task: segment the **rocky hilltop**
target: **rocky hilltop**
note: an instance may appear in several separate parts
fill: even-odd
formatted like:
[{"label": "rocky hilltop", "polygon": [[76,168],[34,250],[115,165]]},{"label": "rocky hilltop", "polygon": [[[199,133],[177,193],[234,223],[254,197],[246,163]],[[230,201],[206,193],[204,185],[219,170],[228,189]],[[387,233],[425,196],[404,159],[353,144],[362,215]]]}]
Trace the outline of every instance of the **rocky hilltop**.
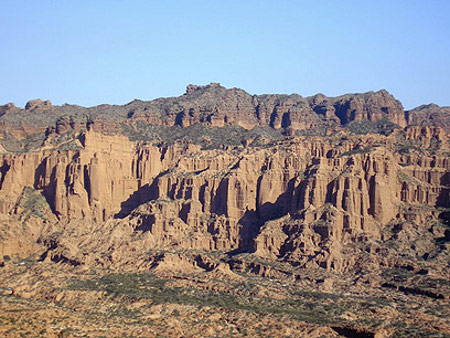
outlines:
[{"label": "rocky hilltop", "polygon": [[[319,94],[305,98],[297,94],[287,95],[251,95],[240,89],[227,89],[217,83],[204,86],[188,85],[185,94],[179,97],[157,99],[152,101],[135,100],[123,106],[102,105],[88,108],[72,105],[53,106],[50,101],[34,100],[28,102],[23,110],[12,103],[0,106],[1,144],[9,151],[26,151],[39,146],[50,133],[62,134],[72,129],[77,130],[91,124],[95,124],[98,131],[111,134],[125,134],[133,140],[161,140],[166,142],[173,139],[168,134],[174,133],[168,127],[191,127],[195,129],[199,124],[210,127],[234,128],[247,136],[288,135],[301,135],[307,133],[313,133],[317,135],[327,135],[343,128],[358,133],[376,132],[387,133],[398,127],[415,126],[439,126],[449,133],[448,116],[450,108],[433,105],[424,106],[408,111],[404,110],[402,104],[385,90],[360,94],[349,94],[332,98]],[[193,136],[184,131],[180,137],[192,140]]]},{"label": "rocky hilltop", "polygon": [[[132,290],[151,272],[151,283],[160,283],[155,275],[176,283],[164,290],[175,298],[161,300],[161,304],[179,304],[177,310],[190,318],[186,306],[199,305],[197,296],[181,302],[178,289],[206,290],[222,301],[212,304],[218,311],[246,311],[263,316],[277,313],[304,323],[281,335],[372,336],[450,333],[445,308],[449,301],[450,177],[449,108],[430,105],[404,112],[403,105],[385,90],[330,98],[320,94],[305,98],[298,95],[251,95],[240,89],[227,89],[215,83],[205,86],[188,85],[185,95],[146,102],[137,100],[123,106],[102,105],[90,108],[69,105],[53,106],[49,101],[33,100],[22,109],[9,104],[0,107],[0,268],[5,304],[13,304],[10,297],[64,303],[66,309],[75,308],[91,292],[89,276],[99,276],[97,281],[129,305]],[[351,295],[354,309],[338,311],[319,325],[288,300],[308,301],[316,314],[322,311],[319,293],[335,306],[348,306],[342,295]],[[264,309],[255,305],[224,305],[223,300],[237,292],[243,297],[257,297],[262,303],[274,299]],[[36,283],[36,277],[56,274],[55,281],[44,287]],[[153,303],[160,295],[153,292],[139,296]],[[132,278],[130,289],[115,289],[120,280],[121,285]],[[260,320],[269,328],[277,324],[266,316]],[[89,303],[87,314],[100,305]],[[126,330],[128,324],[111,323]],[[364,307],[360,299],[370,301]],[[135,334],[145,334],[135,327]],[[163,327],[155,323],[154,331]]]}]

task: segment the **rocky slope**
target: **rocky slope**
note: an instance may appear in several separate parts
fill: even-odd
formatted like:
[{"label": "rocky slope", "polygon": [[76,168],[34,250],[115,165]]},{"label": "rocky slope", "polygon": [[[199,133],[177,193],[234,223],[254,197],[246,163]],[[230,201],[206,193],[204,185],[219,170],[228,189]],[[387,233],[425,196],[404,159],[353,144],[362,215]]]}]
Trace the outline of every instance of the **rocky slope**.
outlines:
[{"label": "rocky slope", "polygon": [[[205,86],[188,86],[186,94],[177,98],[158,99],[150,102],[134,101],[124,106],[101,106],[90,108],[71,106],[53,107],[49,101],[30,101],[23,110],[11,104],[1,107],[0,190],[0,273],[7,295],[52,300],[62,287],[56,285],[42,289],[36,286],[35,277],[50,273],[66,289],[73,282],[62,275],[103,274],[110,270],[133,274],[150,272],[169,278],[183,277],[182,287],[220,291],[225,296],[250,278],[271,278],[257,281],[262,293],[243,293],[245,297],[264,297],[264,291],[281,308],[291,307],[276,300],[285,284],[288,289],[285,299],[297,299],[299,290],[319,291],[340,296],[349,292],[356,297],[386,297],[399,306],[411,302],[434,311],[426,316],[408,311],[403,329],[386,323],[392,320],[392,314],[383,313],[384,323],[360,323],[361,316],[369,316],[362,305],[354,314],[337,312],[325,328],[305,326],[297,329],[329,335],[376,334],[387,336],[416,325],[419,329],[450,333],[444,307],[448,302],[450,291],[449,243],[450,237],[450,148],[447,109],[428,105],[405,113],[401,104],[385,91],[328,98],[320,94],[306,99],[298,95],[250,95],[239,89],[226,89],[217,84]],[[231,309],[271,313],[254,306],[242,305]],[[295,308],[285,313],[315,325]],[[129,291],[116,290],[123,302],[130,298]],[[62,297],[69,308],[80,305],[71,298]],[[214,279],[230,281],[228,287],[215,285]],[[25,266],[22,281],[13,276]],[[439,309],[425,305],[431,300],[437,302]],[[91,303],[91,312],[99,306]]]},{"label": "rocky slope", "polygon": [[409,124],[414,125],[429,126],[431,125],[436,126],[440,126],[448,132],[450,131],[450,122],[449,118],[450,112],[450,107],[441,107],[437,105],[433,104],[419,106],[412,110],[406,112],[406,116]]},{"label": "rocky slope", "polygon": [[[0,106],[0,139],[3,147],[11,151],[24,151],[38,147],[49,133],[63,134],[68,131],[83,129],[88,124],[95,123],[98,130],[108,133],[122,133],[133,139],[169,141],[172,131],[166,127],[176,126],[185,127],[195,126],[199,123],[212,127],[237,127],[245,138],[257,135],[276,137],[277,131],[289,135],[301,134],[306,132],[321,135],[329,134],[345,126],[356,132],[388,132],[397,126],[418,125],[440,126],[450,133],[448,122],[449,107],[439,107],[435,105],[422,106],[405,112],[401,103],[385,90],[360,94],[349,94],[333,98],[319,94],[306,98],[297,94],[287,95],[251,95],[240,89],[227,89],[216,83],[205,86],[188,85],[185,95],[178,97],[157,99],[152,101],[135,100],[123,106],[102,105],[88,108],[72,105],[53,106],[50,101],[34,100],[28,102],[23,110],[12,103]],[[192,140],[194,136],[184,133],[184,137]]]}]

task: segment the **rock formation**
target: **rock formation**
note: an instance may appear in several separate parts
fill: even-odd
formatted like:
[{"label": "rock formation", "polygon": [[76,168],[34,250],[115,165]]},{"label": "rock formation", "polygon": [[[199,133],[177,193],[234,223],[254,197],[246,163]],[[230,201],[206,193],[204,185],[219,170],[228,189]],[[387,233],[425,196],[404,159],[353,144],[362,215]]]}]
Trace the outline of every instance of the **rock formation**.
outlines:
[{"label": "rock formation", "polygon": [[432,126],[440,126],[445,129],[449,134],[450,130],[449,119],[448,117],[450,113],[450,107],[440,107],[434,104],[427,105],[423,105],[411,110],[406,112],[407,119],[409,124],[413,125]]},{"label": "rock formation", "polygon": [[[406,142],[414,140],[427,147],[433,142],[440,144],[440,151],[448,151],[448,136],[440,128],[417,127],[388,136],[363,136],[301,137],[279,142],[273,146],[204,150],[194,144],[179,144],[160,146],[132,142],[122,135],[109,136],[99,133],[92,128],[80,133],[76,140],[81,150],[44,150],[21,154],[6,153],[1,155],[0,198],[0,210],[5,215],[16,213],[16,207],[25,189],[33,189],[43,196],[60,225],[84,222],[99,224],[106,222],[124,223],[132,227],[135,232],[145,234],[146,247],[154,249],[170,246],[182,249],[233,251],[237,249],[254,250],[259,255],[299,261],[301,256],[307,257],[325,241],[334,244],[364,236],[379,239],[383,228],[391,222],[410,219],[404,206],[415,205],[426,205],[430,207],[450,207],[448,198],[450,160],[446,154],[429,156],[410,154],[399,155],[395,151],[400,137]],[[421,221],[427,216],[437,216],[431,211],[416,217]],[[305,236],[299,243],[298,235]],[[270,225],[276,219],[278,225]]]},{"label": "rock formation", "polygon": [[[405,113],[401,103],[384,90],[329,98],[321,94],[306,98],[296,95],[250,95],[239,89],[227,89],[215,83],[206,86],[189,85],[184,96],[144,102],[136,100],[124,106],[101,106],[90,108],[66,105],[59,107],[40,100],[30,101],[24,110],[10,104],[0,107],[0,124],[4,127],[0,136],[0,263],[37,254],[43,263],[59,263],[77,267],[119,269],[123,271],[151,270],[159,274],[206,274],[212,279],[229,279],[241,284],[244,279],[239,273],[250,273],[265,277],[304,280],[306,271],[326,291],[340,281],[333,276],[348,276],[355,281],[362,278],[366,284],[439,298],[449,291],[448,286],[437,284],[431,291],[387,282],[379,274],[396,269],[405,269],[424,276],[450,277],[448,258],[450,199],[450,150],[447,107],[423,106]],[[355,128],[375,127],[372,133],[360,134]],[[223,257],[216,261],[210,254]]]},{"label": "rock formation", "polygon": [[[156,99],[152,101],[135,100],[123,106],[102,105],[89,108],[72,105],[53,106],[49,101],[35,100],[29,101],[23,110],[10,103],[0,107],[1,144],[10,151],[22,151],[36,148],[50,133],[83,129],[88,124],[96,123],[96,130],[111,134],[119,131],[133,139],[152,140],[168,140],[163,128],[174,126],[188,127],[200,124],[211,127],[237,126],[248,129],[269,127],[273,130],[279,130],[288,135],[300,134],[314,130],[315,133],[325,135],[346,127],[361,131],[369,126],[373,129],[403,127],[408,125],[441,126],[448,132],[448,107],[441,107],[434,105],[423,106],[405,112],[401,103],[385,90],[360,94],[349,94],[333,98],[320,94],[305,98],[297,94],[287,95],[251,95],[240,89],[227,89],[216,83],[204,86],[189,85],[185,94],[179,97]],[[158,129],[147,127],[156,125],[165,127]],[[37,142],[26,142],[31,139]]]}]

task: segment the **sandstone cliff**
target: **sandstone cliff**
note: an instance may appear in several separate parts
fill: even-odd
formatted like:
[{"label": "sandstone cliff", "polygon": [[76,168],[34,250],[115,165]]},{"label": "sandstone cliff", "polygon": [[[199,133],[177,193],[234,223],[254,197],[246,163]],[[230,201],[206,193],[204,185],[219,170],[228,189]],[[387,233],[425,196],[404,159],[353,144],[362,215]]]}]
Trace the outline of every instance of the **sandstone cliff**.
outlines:
[{"label": "sandstone cliff", "polygon": [[273,328],[265,333],[280,336],[280,317],[285,336],[438,336],[450,332],[447,319],[450,271],[450,150],[447,108],[431,105],[404,112],[402,105],[385,90],[330,98],[320,94],[305,99],[299,95],[250,95],[239,89],[226,89],[218,84],[203,86],[189,85],[184,96],[147,102],[136,100],[124,106],[103,105],[89,108],[68,105],[54,106],[48,101],[32,100],[22,109],[9,104],[0,107],[0,304],[3,313],[1,333],[11,333],[18,315],[33,327],[22,331],[40,336],[43,327],[63,337],[64,330],[41,319],[57,320],[76,328],[83,322],[83,333],[104,333],[103,322],[111,323],[122,334],[144,335],[148,332],[183,336],[201,318],[206,319],[196,335],[217,324],[226,332],[245,335],[239,328],[245,326],[251,336],[261,334],[260,322]]},{"label": "sandstone cliff", "polygon": [[[5,217],[24,214],[18,208],[26,190],[43,199],[41,211],[30,215],[34,229],[29,246],[41,243],[55,260],[64,259],[80,264],[98,260],[98,250],[110,252],[116,261],[132,259],[128,250],[140,252],[150,250],[247,251],[266,259],[284,260],[292,263],[341,271],[353,269],[356,263],[355,258],[344,256],[346,244],[366,239],[382,241],[384,230],[397,223],[410,222],[418,224],[438,219],[443,208],[450,208],[450,167],[448,135],[440,128],[415,127],[386,136],[361,136],[344,134],[327,137],[297,137],[259,147],[235,147],[208,150],[189,143],[162,145],[132,142],[123,136],[104,135],[89,127],[75,138],[79,150],[64,150],[46,149],[23,154],[5,153],[0,156],[0,211]],[[20,254],[24,244],[11,248],[11,243],[3,239],[2,254]],[[438,146],[438,151],[424,151],[422,147]],[[42,216],[44,208],[48,217]]]},{"label": "sandstone cliff", "polygon": [[[58,107],[41,100],[30,101],[23,110],[10,104],[1,107],[1,122],[5,127],[0,142],[6,146],[0,154],[0,213],[4,221],[1,249],[2,255],[18,255],[38,251],[57,261],[63,259],[80,264],[96,261],[109,264],[98,257],[100,251],[112,254],[115,260],[133,260],[124,248],[142,253],[146,250],[185,250],[235,252],[249,252],[262,259],[284,261],[291,264],[344,272],[361,263],[355,255],[346,255],[349,243],[386,241],[397,224],[440,224],[447,222],[447,210],[450,206],[449,137],[443,128],[428,125],[427,120],[446,125],[445,112],[435,106],[426,106],[405,114],[401,104],[385,91],[329,98],[320,94],[307,98],[296,95],[250,95],[239,89],[227,89],[216,83],[205,86],[189,85],[184,96],[147,102],[134,101],[124,106],[102,106],[87,108],[66,105]],[[362,127],[364,123],[387,122],[397,126],[384,135],[350,133],[346,126]],[[300,136],[295,131],[317,129],[327,127],[327,135]],[[429,230],[440,237],[443,231],[431,226]],[[427,125],[402,128],[408,123]],[[381,265],[376,255],[374,267]],[[14,144],[22,150],[13,152]]]}]

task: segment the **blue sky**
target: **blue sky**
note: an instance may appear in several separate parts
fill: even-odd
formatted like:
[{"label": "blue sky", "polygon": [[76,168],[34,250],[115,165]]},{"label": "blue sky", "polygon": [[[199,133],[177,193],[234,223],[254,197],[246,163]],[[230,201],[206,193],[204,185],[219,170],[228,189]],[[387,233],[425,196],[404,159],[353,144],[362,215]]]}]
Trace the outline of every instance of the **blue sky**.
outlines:
[{"label": "blue sky", "polygon": [[385,88],[410,108],[430,102],[450,106],[450,0],[306,1],[232,1],[169,1],[130,1],[2,0],[0,4],[1,18],[0,33],[0,104],[15,102],[20,107],[33,98],[49,99],[55,104],[71,103],[88,106],[104,103],[123,104],[137,98],[148,100],[163,96],[177,96],[183,94],[188,83],[203,84],[218,82],[227,87],[239,87],[252,94],[275,93],[297,93],[307,96],[320,92],[330,96]]}]

